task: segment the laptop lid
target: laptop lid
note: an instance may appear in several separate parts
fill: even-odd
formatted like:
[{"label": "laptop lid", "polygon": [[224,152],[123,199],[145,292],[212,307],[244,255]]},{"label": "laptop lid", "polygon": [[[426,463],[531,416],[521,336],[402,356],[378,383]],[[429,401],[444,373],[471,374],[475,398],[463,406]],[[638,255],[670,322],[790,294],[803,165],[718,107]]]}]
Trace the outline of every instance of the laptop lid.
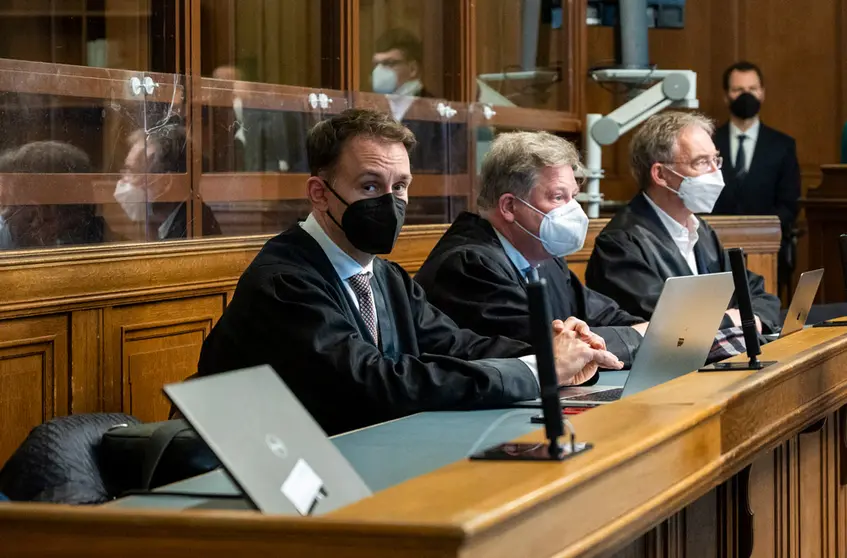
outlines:
[{"label": "laptop lid", "polygon": [[734,291],[734,284],[731,272],[701,275],[673,277],[667,279],[642,342],[635,357],[621,397],[634,394],[696,370],[704,365]]},{"label": "laptop lid", "polygon": [[219,459],[234,481],[257,508],[266,514],[319,515],[350,504],[371,495],[370,489],[272,368],[266,365],[189,380],[182,383],[165,385],[164,391]]},{"label": "laptop lid", "polygon": [[804,328],[810,310],[812,306],[821,281],[824,270],[824,268],[803,272],[800,277],[782,327],[779,336],[781,338],[801,330]]}]

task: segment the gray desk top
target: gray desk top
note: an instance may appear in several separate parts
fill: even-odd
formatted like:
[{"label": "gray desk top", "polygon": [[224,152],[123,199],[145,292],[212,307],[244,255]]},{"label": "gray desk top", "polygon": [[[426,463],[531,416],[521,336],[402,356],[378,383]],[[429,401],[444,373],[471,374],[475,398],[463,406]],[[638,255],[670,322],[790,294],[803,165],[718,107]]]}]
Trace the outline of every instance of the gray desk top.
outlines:
[{"label": "gray desk top", "polygon": [[[530,422],[530,417],[539,413],[539,409],[519,408],[480,411],[423,413],[334,437],[333,442],[374,493],[460,460],[469,454],[476,443],[481,448],[508,441],[538,429],[539,425]],[[249,503],[243,499],[207,497],[211,495],[238,495],[242,492],[232,481],[224,470],[219,469],[209,473],[157,489],[162,492],[197,493],[197,498],[182,495],[132,496],[110,502],[109,506],[140,508],[196,509],[250,509]],[[603,372],[599,381],[601,385],[622,386],[627,372]],[[481,441],[480,438],[498,418],[502,420]]]}]

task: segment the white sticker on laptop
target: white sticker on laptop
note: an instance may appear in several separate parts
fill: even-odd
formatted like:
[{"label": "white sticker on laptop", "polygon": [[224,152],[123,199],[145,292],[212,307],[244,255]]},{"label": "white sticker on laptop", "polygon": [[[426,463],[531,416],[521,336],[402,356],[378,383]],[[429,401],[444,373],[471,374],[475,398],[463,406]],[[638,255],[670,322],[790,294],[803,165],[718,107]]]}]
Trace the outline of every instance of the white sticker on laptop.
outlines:
[{"label": "white sticker on laptop", "polygon": [[290,474],[281,486],[281,491],[295,507],[301,515],[305,516],[309,514],[315,504],[317,499],[322,497],[322,491],[323,483],[321,479],[303,459],[298,459]]}]

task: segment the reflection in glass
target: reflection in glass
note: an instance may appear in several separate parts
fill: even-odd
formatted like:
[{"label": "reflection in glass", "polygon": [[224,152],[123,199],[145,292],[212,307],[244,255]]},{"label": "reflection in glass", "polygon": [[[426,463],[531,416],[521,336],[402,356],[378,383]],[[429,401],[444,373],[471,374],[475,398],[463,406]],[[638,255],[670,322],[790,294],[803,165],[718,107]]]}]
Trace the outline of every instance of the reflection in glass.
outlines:
[{"label": "reflection in glass", "polygon": [[115,189],[115,198],[129,220],[144,227],[145,237],[149,240],[161,240],[185,238],[190,237],[192,224],[195,219],[202,220],[198,224],[203,236],[222,234],[220,228],[211,209],[198,196],[193,203],[200,206],[199,211],[192,212],[190,186],[187,181],[178,179],[186,176],[186,149],[188,145],[185,126],[179,117],[172,117],[148,130],[140,129],[131,134],[129,151],[124,164],[124,172]]},{"label": "reflection in glass", "polygon": [[327,82],[322,77],[323,62],[334,58],[333,36],[334,30],[327,26],[322,13],[323,2],[316,0],[200,0],[201,22],[202,76],[220,79],[234,79],[247,81],[308,87],[338,87],[337,83]]},{"label": "reflection in glass", "polygon": [[0,5],[0,58],[107,68],[164,72],[174,72],[176,68],[176,53],[180,50],[175,44],[177,16],[181,3],[175,0],[4,0]]},{"label": "reflection in glass", "polygon": [[567,82],[569,71],[569,48],[567,11],[563,8],[564,0],[478,0],[476,4],[476,41],[477,101],[490,104],[566,111],[570,109]]},{"label": "reflection in glass", "polygon": [[360,46],[360,90],[378,93],[426,97],[445,97],[445,87],[444,57],[459,53],[445,53],[443,37],[445,26],[443,0],[431,0],[424,2],[417,0],[361,0],[359,4]]},{"label": "reflection in glass", "polygon": [[[4,152],[0,157],[0,173],[7,175],[0,181],[0,249],[7,250],[12,249],[102,242],[104,235],[104,220],[96,214],[96,207],[92,204],[42,204],[27,195],[25,182],[20,175],[26,174],[69,173],[88,173],[92,170],[89,159],[84,151],[66,142],[54,141],[34,141]],[[20,194],[14,199],[6,194],[14,190],[21,190]]]}]

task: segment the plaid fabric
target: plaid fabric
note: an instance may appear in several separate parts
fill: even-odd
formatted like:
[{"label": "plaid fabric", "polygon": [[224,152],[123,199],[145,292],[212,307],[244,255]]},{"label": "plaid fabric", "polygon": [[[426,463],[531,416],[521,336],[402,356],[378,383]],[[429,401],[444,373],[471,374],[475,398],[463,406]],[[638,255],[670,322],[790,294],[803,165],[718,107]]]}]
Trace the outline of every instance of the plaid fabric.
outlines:
[{"label": "plaid fabric", "polygon": [[720,361],[733,356],[745,353],[746,347],[742,329],[741,327],[730,327],[718,331],[707,359],[708,364]]}]

